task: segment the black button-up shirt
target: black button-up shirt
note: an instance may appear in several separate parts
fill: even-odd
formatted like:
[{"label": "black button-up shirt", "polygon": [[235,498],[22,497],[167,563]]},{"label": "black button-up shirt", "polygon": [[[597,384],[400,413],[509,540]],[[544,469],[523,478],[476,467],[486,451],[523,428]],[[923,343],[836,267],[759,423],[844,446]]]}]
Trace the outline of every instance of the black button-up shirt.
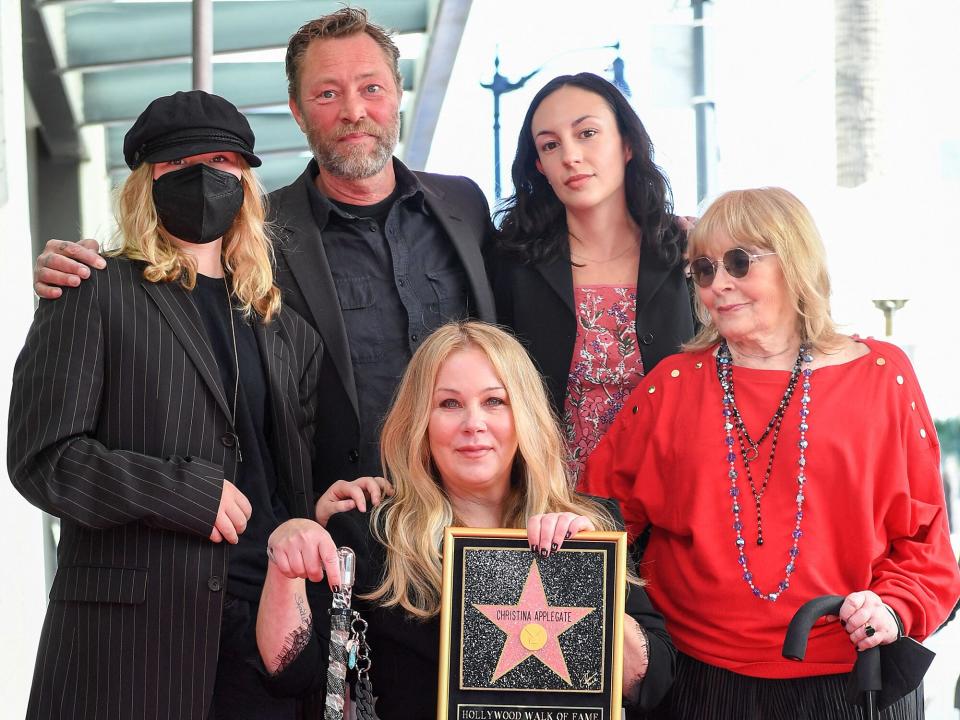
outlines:
[{"label": "black button-up shirt", "polygon": [[[337,291],[349,345],[358,395],[361,432],[358,474],[380,474],[379,431],[395,389],[411,357],[426,336],[445,321],[465,319],[469,314],[469,285],[464,268],[450,240],[425,203],[423,190],[417,177],[402,164],[394,162],[398,187],[390,197],[374,205],[358,206],[332,201],[310,183],[310,200]],[[314,180],[318,172],[315,162],[310,164]]]}]

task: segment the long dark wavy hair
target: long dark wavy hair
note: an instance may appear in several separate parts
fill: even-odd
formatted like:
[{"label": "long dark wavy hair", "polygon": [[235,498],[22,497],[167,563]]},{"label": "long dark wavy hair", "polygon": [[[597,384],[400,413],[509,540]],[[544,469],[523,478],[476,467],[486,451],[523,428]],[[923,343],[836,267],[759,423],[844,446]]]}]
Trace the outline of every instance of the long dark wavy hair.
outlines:
[{"label": "long dark wavy hair", "polygon": [[619,133],[633,153],[625,168],[626,203],[631,216],[642,232],[642,250],[656,252],[670,267],[682,262],[687,236],[674,221],[672,192],[667,178],[653,160],[654,149],[650,138],[640,119],[616,86],[595,74],[585,73],[557,77],[548,82],[534,97],[524,119],[511,172],[515,191],[495,213],[500,228],[499,243],[504,250],[528,262],[542,262],[568,253],[568,233],[565,208],[536,165],[538,154],[532,131],[532,118],[545,98],[565,86],[578,87],[602,97],[614,113]]}]

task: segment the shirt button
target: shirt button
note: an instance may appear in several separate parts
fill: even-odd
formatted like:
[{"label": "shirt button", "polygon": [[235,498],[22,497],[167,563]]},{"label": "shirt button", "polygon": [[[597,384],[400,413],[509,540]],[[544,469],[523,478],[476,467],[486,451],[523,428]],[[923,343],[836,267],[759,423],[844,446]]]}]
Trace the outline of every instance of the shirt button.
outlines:
[{"label": "shirt button", "polygon": [[645,333],[641,338],[641,343],[645,345],[649,345],[653,342],[654,338],[654,333]]},{"label": "shirt button", "polygon": [[231,433],[225,433],[220,439],[221,444],[226,447],[233,447],[235,444],[235,436]]},{"label": "shirt button", "polygon": [[368,228],[370,232],[377,232],[377,225],[374,223],[370,223],[369,227]]},{"label": "shirt button", "polygon": [[411,340],[415,343],[419,341],[419,337],[417,334],[413,334],[412,336],[411,334]]},{"label": "shirt button", "polygon": [[219,592],[222,588],[222,582],[221,577],[217,575],[214,575],[208,578],[207,585],[210,590],[214,592]]},{"label": "shirt button", "polygon": [[351,449],[348,453],[348,460],[352,463],[357,463],[359,459],[359,453],[357,449]]},{"label": "shirt button", "polygon": [[401,278],[399,279],[398,280],[398,285],[402,287],[405,286],[405,280]]}]

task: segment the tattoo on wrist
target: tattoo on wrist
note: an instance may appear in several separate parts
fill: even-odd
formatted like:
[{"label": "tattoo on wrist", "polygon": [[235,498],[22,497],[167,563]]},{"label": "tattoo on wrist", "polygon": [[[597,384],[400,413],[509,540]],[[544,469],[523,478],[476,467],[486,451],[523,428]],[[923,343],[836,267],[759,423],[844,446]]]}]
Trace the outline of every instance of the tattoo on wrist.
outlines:
[{"label": "tattoo on wrist", "polygon": [[641,669],[631,678],[624,678],[623,698],[625,702],[631,705],[635,705],[639,702],[640,690],[642,682],[646,675],[649,667],[649,640],[645,630],[638,622],[635,629],[640,642],[640,649]]},{"label": "tattoo on wrist", "polygon": [[641,641],[641,652],[642,664],[644,668],[642,674],[638,674],[636,679],[639,681],[645,677],[649,664],[649,639],[643,627],[638,622],[637,627],[637,631]]},{"label": "tattoo on wrist", "polygon": [[312,626],[312,616],[310,612],[309,606],[304,596],[299,594],[295,596],[295,602],[297,606],[301,621],[301,626]]},{"label": "tattoo on wrist", "polygon": [[292,664],[303,650],[309,643],[312,633],[312,617],[305,598],[301,595],[296,595],[295,600],[300,617],[301,624],[287,635],[280,652],[275,659],[276,667],[272,674],[276,675],[281,673]]}]

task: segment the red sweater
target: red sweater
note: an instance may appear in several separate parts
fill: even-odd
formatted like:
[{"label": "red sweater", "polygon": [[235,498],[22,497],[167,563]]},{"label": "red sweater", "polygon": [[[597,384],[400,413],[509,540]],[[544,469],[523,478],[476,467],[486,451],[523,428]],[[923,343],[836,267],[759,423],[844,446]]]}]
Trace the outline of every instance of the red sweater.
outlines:
[{"label": "red sweater", "polygon": [[[805,497],[799,553],[789,587],[775,603],[756,598],[742,577],[735,541],[721,394],[712,350],[666,357],[638,386],[589,461],[580,485],[583,492],[619,499],[629,529],[634,535],[650,523],[652,531],[641,569],[651,599],[664,615],[677,648],[698,660],[750,676],[780,678],[848,672],[856,652],[838,622],[815,625],[803,664],[782,659],[781,648],[787,623],[802,603],[816,596],[871,589],[898,612],[909,635],[922,641],[946,618],[960,594],[960,573],[950,542],[939,464],[939,447],[933,423],[911,365],[902,351],[886,342],[868,340],[869,354],[844,364],[816,369],[811,375]],[[796,512],[800,395],[799,386],[784,418],[768,488],[762,498],[764,545],[756,546],[756,512],[739,453],[736,463],[745,549],[756,586],[771,593],[785,576]],[[736,402],[748,430],[756,438],[767,425],[784,391],[790,373],[734,367]],[[751,466],[757,486],[761,484],[771,443],[767,438]]]}]

